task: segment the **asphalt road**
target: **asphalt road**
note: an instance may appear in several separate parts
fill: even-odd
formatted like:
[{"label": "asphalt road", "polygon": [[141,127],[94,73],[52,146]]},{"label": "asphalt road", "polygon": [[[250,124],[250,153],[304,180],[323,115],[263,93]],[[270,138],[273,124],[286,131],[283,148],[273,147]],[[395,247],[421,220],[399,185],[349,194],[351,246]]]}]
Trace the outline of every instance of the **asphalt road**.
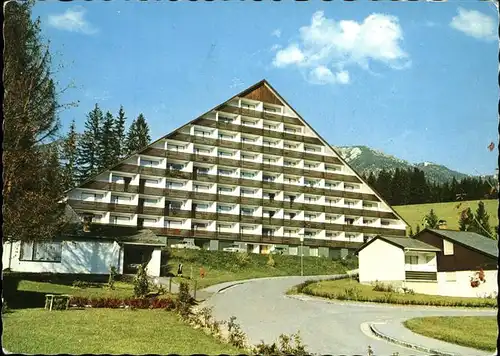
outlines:
[{"label": "asphalt road", "polygon": [[[399,322],[404,319],[423,316],[482,315],[496,315],[496,311],[481,311],[444,308],[392,306],[380,304],[350,303],[325,301],[316,299],[304,300],[289,297],[284,294],[287,289],[312,277],[286,277],[280,278],[254,280],[230,287],[215,294],[203,304],[214,307],[213,314],[219,320],[227,320],[234,315],[252,344],[256,344],[263,340],[267,343],[273,343],[281,333],[290,334],[299,331],[308,351],[320,354],[347,355],[366,355],[369,344],[376,355],[392,355],[397,352],[401,356],[426,354],[393,344],[370,335],[366,325],[370,322]],[[208,287],[207,291],[214,292],[220,290],[223,285]]]}]

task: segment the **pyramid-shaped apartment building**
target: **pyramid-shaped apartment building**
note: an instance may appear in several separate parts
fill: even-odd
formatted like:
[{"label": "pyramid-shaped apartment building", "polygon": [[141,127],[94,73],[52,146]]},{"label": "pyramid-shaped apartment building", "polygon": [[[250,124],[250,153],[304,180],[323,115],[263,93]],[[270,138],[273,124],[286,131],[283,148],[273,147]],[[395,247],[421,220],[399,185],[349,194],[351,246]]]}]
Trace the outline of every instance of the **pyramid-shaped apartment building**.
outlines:
[{"label": "pyramid-shaped apartment building", "polygon": [[[92,225],[104,227],[113,236],[112,230],[148,231],[144,244],[154,236],[159,245],[170,245],[185,241],[210,250],[221,250],[233,244],[254,253],[268,253],[274,250],[293,255],[299,254],[302,243],[304,256],[322,256],[335,258],[357,248],[365,241],[379,234],[405,236],[406,224],[376,192],[364,182],[335,151],[271,86],[267,81],[263,80],[192,121],[154,142],[110,169],[99,174],[68,193],[67,202],[77,214],[84,218],[92,217]],[[128,258],[121,251],[120,264]],[[134,241],[136,247],[141,245],[141,237]],[[121,246],[119,238],[113,242]]]}]

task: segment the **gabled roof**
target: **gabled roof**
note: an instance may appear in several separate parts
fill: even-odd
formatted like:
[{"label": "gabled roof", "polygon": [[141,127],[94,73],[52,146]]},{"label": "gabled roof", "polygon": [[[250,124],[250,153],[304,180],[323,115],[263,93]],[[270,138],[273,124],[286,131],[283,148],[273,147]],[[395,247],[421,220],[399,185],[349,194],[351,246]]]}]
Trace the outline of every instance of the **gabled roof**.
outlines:
[{"label": "gabled roof", "polygon": [[397,237],[383,236],[379,235],[367,242],[357,249],[356,254],[360,251],[368,246],[376,240],[381,240],[386,242],[392,245],[407,251],[437,252],[442,250],[433,246],[418,240],[408,237]]},{"label": "gabled roof", "polygon": [[489,238],[473,232],[461,231],[438,229],[432,229],[426,228],[416,235],[414,236],[416,237],[426,231],[430,232],[444,239],[458,244],[464,247],[494,258],[498,258],[498,242]]}]

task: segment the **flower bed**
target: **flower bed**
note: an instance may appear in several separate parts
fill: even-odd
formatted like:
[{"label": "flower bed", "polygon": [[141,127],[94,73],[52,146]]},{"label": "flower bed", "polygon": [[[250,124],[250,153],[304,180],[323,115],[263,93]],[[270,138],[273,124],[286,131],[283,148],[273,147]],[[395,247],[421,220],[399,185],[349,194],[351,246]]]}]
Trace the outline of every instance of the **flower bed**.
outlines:
[{"label": "flower bed", "polygon": [[173,310],[176,306],[176,302],[170,298],[128,298],[124,299],[114,298],[98,298],[76,297],[72,297],[70,300],[70,306],[80,308],[88,307],[95,308],[125,308],[148,309],[160,309]]}]

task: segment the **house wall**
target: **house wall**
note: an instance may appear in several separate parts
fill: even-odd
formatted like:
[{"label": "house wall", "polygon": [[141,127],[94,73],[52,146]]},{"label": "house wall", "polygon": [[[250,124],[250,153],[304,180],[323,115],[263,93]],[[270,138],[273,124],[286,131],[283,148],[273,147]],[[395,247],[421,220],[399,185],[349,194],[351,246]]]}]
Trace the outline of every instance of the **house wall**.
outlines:
[{"label": "house wall", "polygon": [[397,247],[379,239],[372,242],[359,252],[359,277],[360,283],[366,283],[366,284],[377,281],[392,282],[405,281],[405,264],[404,251]]},{"label": "house wall", "polygon": [[151,258],[146,267],[146,271],[149,276],[159,277],[160,275],[161,261],[161,249],[159,248],[155,248],[152,253]]},{"label": "house wall", "polygon": [[439,286],[437,282],[417,281],[413,281],[409,282],[405,281],[403,285],[405,287],[411,289],[416,293],[422,294],[437,295],[439,294]]},{"label": "house wall", "polygon": [[62,247],[61,262],[19,261],[21,242],[12,242],[12,255],[9,243],[5,243],[3,253],[2,260],[4,269],[9,267],[9,255],[10,257],[10,270],[17,272],[26,272],[37,273],[42,272],[57,273],[96,274],[109,274],[110,269],[110,265],[114,265],[118,270],[122,271],[123,258],[120,259],[120,247],[116,242],[98,241],[62,241]]},{"label": "house wall", "polygon": [[444,244],[442,238],[428,231],[424,231],[414,237],[419,240],[441,249],[441,252],[437,252],[437,267],[438,272],[455,271],[466,271],[477,270],[482,267],[485,270],[496,270],[498,262],[496,258],[492,258],[484,255],[478,252],[474,251],[453,242],[454,255],[444,255]]},{"label": "house wall", "polygon": [[488,270],[490,271],[484,271],[486,283],[481,283],[478,287],[474,288],[470,286],[470,279],[478,270],[472,270],[470,271],[446,272],[440,272],[437,274],[438,284],[438,290],[436,294],[447,296],[474,297],[482,297],[494,294],[498,294],[498,284],[497,279],[498,271]]}]

